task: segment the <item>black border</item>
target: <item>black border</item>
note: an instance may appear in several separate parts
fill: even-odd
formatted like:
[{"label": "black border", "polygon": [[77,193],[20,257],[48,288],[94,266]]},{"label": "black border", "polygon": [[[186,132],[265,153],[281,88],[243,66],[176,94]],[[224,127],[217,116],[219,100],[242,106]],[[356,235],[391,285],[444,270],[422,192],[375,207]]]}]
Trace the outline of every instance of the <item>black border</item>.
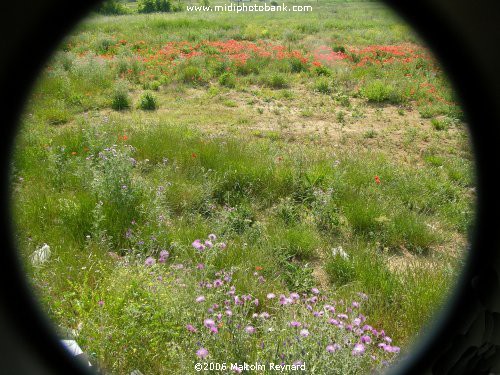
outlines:
[{"label": "black border", "polygon": [[[478,195],[475,228],[471,233],[471,254],[458,289],[444,312],[436,321],[434,332],[418,345],[416,353],[390,373],[417,374],[485,374],[500,371],[500,248],[497,234],[500,230],[500,198],[497,192],[500,138],[500,1],[478,0],[386,0],[390,5],[417,30],[440,60],[452,81],[466,111],[477,168],[476,178]],[[10,218],[9,163],[12,143],[23,104],[39,71],[63,37],[98,1],[94,0],[8,0],[0,5],[0,33],[2,40],[0,51],[0,93],[1,133],[0,142],[1,178],[4,182],[0,188],[1,203],[0,298],[0,374],[82,374],[88,372],[69,356],[58,343],[44,315],[37,309],[16,258]]]}]

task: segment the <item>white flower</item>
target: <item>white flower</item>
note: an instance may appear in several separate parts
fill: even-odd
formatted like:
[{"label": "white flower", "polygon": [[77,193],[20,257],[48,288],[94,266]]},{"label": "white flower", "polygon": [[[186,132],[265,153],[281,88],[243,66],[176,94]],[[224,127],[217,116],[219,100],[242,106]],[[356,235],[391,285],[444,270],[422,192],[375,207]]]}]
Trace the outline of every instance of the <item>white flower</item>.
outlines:
[{"label": "white flower", "polygon": [[50,246],[45,243],[44,243],[42,247],[34,251],[32,255],[31,256],[31,260],[33,265],[37,266],[42,264],[49,260],[51,253]]},{"label": "white flower", "polygon": [[346,260],[350,259],[349,258],[349,255],[343,250],[342,246],[338,246],[338,247],[332,249],[332,254],[334,257],[338,255],[339,256]]}]

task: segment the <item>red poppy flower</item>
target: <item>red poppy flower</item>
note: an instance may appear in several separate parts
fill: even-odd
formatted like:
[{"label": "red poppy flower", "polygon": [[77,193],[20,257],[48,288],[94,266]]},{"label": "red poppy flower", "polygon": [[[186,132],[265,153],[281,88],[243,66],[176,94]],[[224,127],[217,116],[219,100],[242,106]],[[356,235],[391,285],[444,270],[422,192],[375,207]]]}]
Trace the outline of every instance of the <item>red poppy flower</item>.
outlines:
[{"label": "red poppy flower", "polygon": [[381,182],[379,176],[376,175],[375,178],[375,182],[378,184],[382,183]]}]

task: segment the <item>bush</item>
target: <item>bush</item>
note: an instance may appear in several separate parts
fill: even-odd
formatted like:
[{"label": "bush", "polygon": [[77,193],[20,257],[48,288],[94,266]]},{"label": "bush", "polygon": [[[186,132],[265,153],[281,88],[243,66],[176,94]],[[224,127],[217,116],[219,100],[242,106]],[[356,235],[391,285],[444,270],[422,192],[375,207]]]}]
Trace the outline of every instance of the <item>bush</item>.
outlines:
[{"label": "bush", "polygon": [[170,12],[172,9],[171,4],[169,0],[139,0],[138,3],[138,7],[137,9],[138,13],[144,13],[165,12]]},{"label": "bush", "polygon": [[225,73],[223,73],[219,78],[219,84],[226,87],[230,88],[234,88],[236,85],[236,79],[234,75],[234,74],[227,72]]},{"label": "bush", "polygon": [[338,255],[333,257],[327,262],[325,266],[325,270],[332,283],[339,286],[352,282],[356,279],[356,270],[352,260],[344,258]]},{"label": "bush", "polygon": [[185,83],[197,84],[201,82],[202,82],[202,74],[200,68],[196,66],[192,65],[187,65],[181,70],[180,75],[181,81]]},{"label": "bush", "polygon": [[292,73],[299,73],[303,71],[307,71],[308,70],[307,61],[297,58],[293,58],[289,60],[290,66],[290,68]]},{"label": "bush", "polygon": [[127,87],[123,84],[118,84],[113,93],[112,97],[111,108],[118,111],[126,109],[130,107],[130,102]]},{"label": "bush", "polygon": [[318,66],[315,66],[313,70],[313,73],[318,76],[331,76],[331,70],[326,67],[322,65]]},{"label": "bush", "polygon": [[97,13],[105,15],[117,15],[128,14],[127,10],[122,3],[118,0],[106,0],[96,9]]},{"label": "bush", "polygon": [[370,101],[377,102],[389,102],[395,104],[402,103],[404,100],[402,93],[393,86],[387,83],[380,80],[376,80],[366,84],[362,90],[362,95]]},{"label": "bush", "polygon": [[275,89],[287,88],[289,85],[285,76],[281,74],[277,73],[274,73],[264,78],[264,84],[269,87]]},{"label": "bush", "polygon": [[156,110],[158,107],[157,101],[155,97],[152,93],[148,92],[144,92],[146,93],[143,93],[140,99],[139,106],[140,109],[145,110]]},{"label": "bush", "polygon": [[314,85],[314,91],[324,94],[330,94],[332,93],[332,89],[331,85],[330,80],[323,78],[318,80],[317,80]]}]

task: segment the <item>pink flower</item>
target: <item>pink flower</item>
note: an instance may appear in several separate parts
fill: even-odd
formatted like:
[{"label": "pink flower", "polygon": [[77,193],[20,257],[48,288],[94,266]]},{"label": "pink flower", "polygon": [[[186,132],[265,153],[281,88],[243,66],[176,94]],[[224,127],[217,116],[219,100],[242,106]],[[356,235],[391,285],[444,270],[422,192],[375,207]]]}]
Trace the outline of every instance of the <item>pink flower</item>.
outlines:
[{"label": "pink flower", "polygon": [[212,248],[213,247],[213,243],[209,240],[206,240],[205,242],[205,246],[209,248]]},{"label": "pink flower", "polygon": [[361,337],[361,342],[364,344],[370,344],[372,340],[371,339],[369,336],[365,335]]},{"label": "pink flower", "polygon": [[198,351],[197,349],[196,355],[201,359],[205,359],[209,354],[208,350],[202,347]]},{"label": "pink flower", "polygon": [[189,324],[186,327],[187,330],[194,333],[198,331],[197,330],[193,325]]},{"label": "pink flower", "polygon": [[205,297],[202,295],[200,297],[199,295],[196,299],[196,302],[199,303],[203,302],[205,301]]},{"label": "pink flower", "polygon": [[205,319],[204,322],[204,326],[208,328],[213,327],[211,326],[215,326],[215,321],[211,319]]},{"label": "pink flower", "polygon": [[144,265],[145,264],[147,266],[151,266],[155,264],[156,262],[154,258],[153,257],[150,257],[146,258]]},{"label": "pink flower", "polygon": [[339,348],[340,350],[340,346],[337,344],[332,344],[334,345],[329,345],[326,347],[326,351],[330,353],[332,353],[338,350]]},{"label": "pink flower", "polygon": [[245,328],[245,332],[249,333],[247,334],[251,334],[255,333],[255,329],[254,327],[249,325],[250,326],[246,326]]},{"label": "pink flower", "polygon": [[268,299],[272,299],[276,297],[277,296],[273,293],[268,293],[267,296]]},{"label": "pink flower", "polygon": [[316,295],[320,293],[320,292],[317,288],[313,288],[312,287],[311,292]]},{"label": "pink flower", "polygon": [[212,233],[213,234],[209,234],[208,237],[210,241],[215,241],[217,239],[216,235]]},{"label": "pink flower", "polygon": [[227,246],[226,244],[222,242],[223,243],[219,243],[218,245],[220,249],[224,250]]},{"label": "pink flower", "polygon": [[300,327],[301,325],[301,323],[297,321],[293,321],[288,324],[292,327]]},{"label": "pink flower", "polygon": [[356,343],[354,347],[351,354],[354,356],[358,356],[364,354],[365,350],[365,346],[363,344],[359,343]]},{"label": "pink flower", "polygon": [[300,336],[304,337],[308,337],[310,333],[309,332],[307,329],[302,329],[300,332]]},{"label": "pink flower", "polygon": [[205,268],[205,265],[202,263],[200,263],[197,265],[197,269],[201,270]]}]

